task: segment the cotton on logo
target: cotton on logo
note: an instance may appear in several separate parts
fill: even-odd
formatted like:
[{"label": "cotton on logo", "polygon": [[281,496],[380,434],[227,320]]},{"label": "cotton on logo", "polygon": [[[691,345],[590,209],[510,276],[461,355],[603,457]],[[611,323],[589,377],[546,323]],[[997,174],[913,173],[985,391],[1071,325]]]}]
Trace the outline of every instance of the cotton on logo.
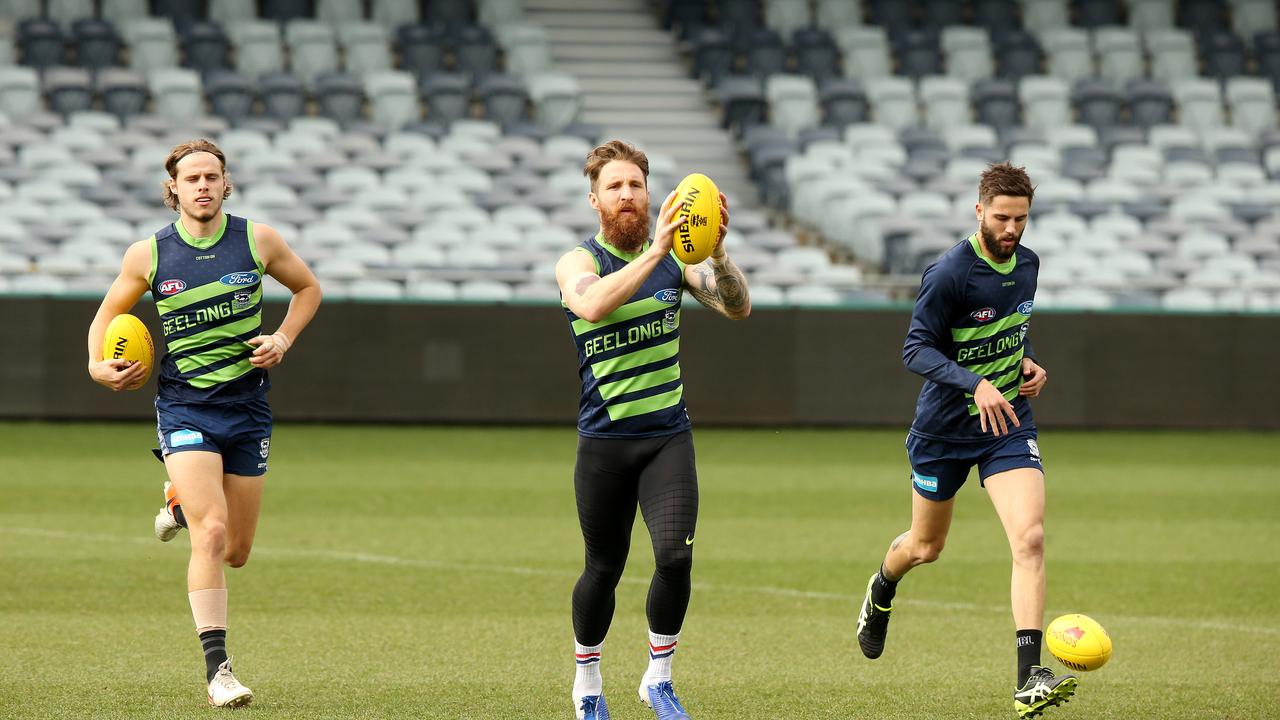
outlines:
[{"label": "cotton on logo", "polygon": [[162,282],[159,286],[159,291],[162,295],[169,296],[185,290],[187,286],[183,280],[179,279],[171,279]]},{"label": "cotton on logo", "polygon": [[971,318],[979,322],[987,322],[996,318],[996,314],[994,308],[986,307],[971,313]]}]

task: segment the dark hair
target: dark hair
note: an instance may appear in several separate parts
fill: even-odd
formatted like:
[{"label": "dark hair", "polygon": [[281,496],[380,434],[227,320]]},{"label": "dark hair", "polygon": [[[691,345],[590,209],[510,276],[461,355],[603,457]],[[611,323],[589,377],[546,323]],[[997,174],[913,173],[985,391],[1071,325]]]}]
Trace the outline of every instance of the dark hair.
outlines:
[{"label": "dark hair", "polygon": [[589,178],[592,192],[595,192],[599,175],[603,167],[608,163],[615,160],[630,162],[638,166],[647,180],[649,172],[649,163],[645,153],[633,146],[621,140],[612,140],[595,148],[588,154],[583,170],[584,175]]},{"label": "dark hair", "polygon": [[1027,197],[1029,204],[1033,199],[1035,189],[1024,167],[1016,167],[1007,162],[991,165],[981,174],[978,190],[978,199],[981,204],[988,205],[996,196]]},{"label": "dark hair", "polygon": [[[214,143],[205,139],[198,139],[175,146],[166,159],[164,166],[171,180],[177,178],[177,165],[180,160],[191,154],[202,152],[207,152],[215,156],[219,161],[226,183],[223,196],[224,200],[231,195],[233,188],[229,175],[226,171],[226,160],[223,151]],[[172,210],[178,210],[178,199],[166,181],[163,185],[163,203]]]}]

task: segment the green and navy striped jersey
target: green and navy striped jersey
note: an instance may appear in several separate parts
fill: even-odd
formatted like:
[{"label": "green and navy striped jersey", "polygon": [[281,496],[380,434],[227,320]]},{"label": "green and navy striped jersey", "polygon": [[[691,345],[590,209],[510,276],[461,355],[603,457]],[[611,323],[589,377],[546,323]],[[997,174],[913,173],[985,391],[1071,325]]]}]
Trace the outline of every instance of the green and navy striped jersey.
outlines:
[{"label": "green and navy striped jersey", "polygon": [[254,368],[248,360],[254,348],[246,342],[261,333],[261,284],[264,268],[256,250],[252,221],[224,214],[221,227],[211,238],[193,238],[178,221],[162,229],[150,238],[152,251],[151,290],[161,320],[166,353],[160,365],[159,397],[184,402],[236,402],[262,395],[270,387],[265,370]]},{"label": "green and navy striped jersey", "polygon": [[1010,260],[996,264],[980,253],[976,234],[954,246],[925,271],[903,351],[904,362],[910,370],[927,378],[918,400],[912,435],[958,442],[991,440],[990,432],[983,434],[972,394],[983,377],[988,380],[1012,403],[1023,429],[1034,428],[1030,403],[1018,393],[1022,383],[1021,366],[1023,357],[1033,357],[1027,337],[1036,292],[1039,262],[1037,254],[1019,244]]},{"label": "green and navy striped jersey", "polygon": [[[576,316],[562,301],[578,352],[582,387],[578,426],[579,433],[585,437],[608,438],[657,437],[691,429],[685,405],[679,363],[679,331],[684,265],[672,254],[667,254],[629,300],[595,324]],[[627,254],[606,243],[599,234],[575,249],[591,255],[601,278],[622,269],[639,254]]]}]

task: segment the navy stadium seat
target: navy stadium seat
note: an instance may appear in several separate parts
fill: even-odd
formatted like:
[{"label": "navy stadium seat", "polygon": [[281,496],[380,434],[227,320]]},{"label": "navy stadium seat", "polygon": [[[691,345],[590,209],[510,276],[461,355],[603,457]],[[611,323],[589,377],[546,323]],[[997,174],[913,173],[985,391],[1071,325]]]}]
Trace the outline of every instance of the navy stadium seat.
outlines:
[{"label": "navy stadium seat", "polygon": [[1173,99],[1170,89],[1163,81],[1151,79],[1138,79],[1130,82],[1127,87],[1131,120],[1133,124],[1146,128],[1156,125],[1167,124],[1172,121],[1173,107]]},{"label": "navy stadium seat", "polygon": [[866,122],[869,115],[869,103],[865,90],[859,81],[849,78],[835,78],[819,83],[819,102],[823,111],[823,123],[828,126],[841,127],[851,124]]},{"label": "navy stadium seat", "polygon": [[736,37],[741,38],[740,43],[745,48],[746,73],[763,78],[785,72],[787,52],[780,35],[774,30],[767,28],[757,28],[738,32]]},{"label": "navy stadium seat", "polygon": [[298,77],[288,72],[276,71],[263,74],[258,81],[263,104],[263,116],[284,123],[304,114],[307,95],[303,81]]},{"label": "navy stadium seat", "polygon": [[993,37],[998,77],[1018,79],[1028,75],[1040,75],[1043,51],[1034,35],[1024,31],[1014,31],[997,34]]},{"label": "navy stadium seat", "polygon": [[293,19],[311,18],[315,16],[312,0],[261,0],[261,18],[277,21],[283,23]]},{"label": "navy stadium seat", "polygon": [[728,128],[740,135],[744,128],[765,122],[766,102],[762,81],[752,76],[729,76],[722,79],[716,86],[716,92],[720,99],[722,110],[722,127]]},{"label": "navy stadium seat", "polygon": [[45,70],[43,80],[44,90],[50,109],[54,112],[65,116],[72,113],[90,109],[94,95],[88,70],[78,67],[52,67]]},{"label": "navy stadium seat", "polygon": [[990,79],[975,82],[971,87],[971,99],[974,110],[975,121],[980,124],[989,125],[998,129],[1010,128],[1019,124],[1019,105],[1017,89],[1012,80],[1004,79]]},{"label": "navy stadium seat", "polygon": [[229,68],[229,41],[221,26],[211,21],[194,21],[187,27],[180,40],[180,45],[185,52],[184,66],[192,68],[204,75],[217,70]]},{"label": "navy stadium seat", "polygon": [[209,105],[214,115],[222,117],[232,124],[237,125],[251,118],[256,93],[251,80],[234,72],[223,70],[210,73],[205,79],[204,86]]},{"label": "navy stadium seat", "polygon": [[792,44],[798,74],[809,76],[818,82],[840,76],[839,52],[830,33],[825,30],[814,28],[802,28],[793,33]]},{"label": "navy stadium seat", "polygon": [[436,73],[431,75],[423,76],[420,80],[420,87],[423,97],[427,104],[429,121],[448,125],[456,120],[470,116],[470,84],[466,77],[459,74]]},{"label": "navy stadium seat", "polygon": [[703,27],[693,40],[693,67],[695,76],[712,86],[722,77],[729,74],[734,70],[735,54],[728,35],[717,27]]},{"label": "navy stadium seat", "polygon": [[457,71],[473,78],[479,78],[495,72],[497,68],[497,48],[491,35],[486,29],[480,26],[469,26],[456,29],[450,39],[453,46],[456,59]]},{"label": "navy stadium seat", "polygon": [[1229,30],[1201,32],[1197,36],[1199,53],[1203,61],[1203,75],[1224,81],[1232,77],[1246,74],[1247,66],[1246,48],[1243,39]]},{"label": "navy stadium seat", "polygon": [[1122,3],[1112,0],[1076,0],[1075,5],[1076,15],[1074,25],[1081,27],[1092,29],[1100,27],[1119,26],[1125,24],[1123,16]]},{"label": "navy stadium seat", "polygon": [[82,19],[74,22],[72,28],[73,43],[76,51],[76,63],[82,67],[93,69],[120,65],[121,38],[109,21],[92,19]]},{"label": "navy stadium seat", "polygon": [[363,84],[358,76],[339,72],[330,72],[319,75],[316,80],[315,94],[321,115],[331,118],[345,127],[353,125],[362,118],[365,96]]},{"label": "navy stadium seat", "polygon": [[403,25],[396,30],[396,43],[400,53],[401,67],[420,78],[431,73],[441,71],[444,66],[444,42],[442,33],[436,29],[423,25]]},{"label": "navy stadium seat", "polygon": [[891,43],[898,60],[899,74],[915,78],[940,74],[942,70],[942,53],[939,32],[934,28],[923,28],[903,31],[891,36]]},{"label": "navy stadium seat", "polygon": [[455,28],[473,25],[475,21],[472,4],[467,0],[427,0],[424,17],[426,24],[446,28]]},{"label": "navy stadium seat", "polygon": [[999,33],[1006,33],[1012,28],[1020,27],[1016,23],[1018,16],[1018,8],[1016,0],[975,0],[973,7],[973,24],[986,29],[994,37]]},{"label": "navy stadium seat", "polygon": [[97,88],[102,100],[105,111],[123,119],[141,113],[145,107],[148,95],[146,81],[142,74],[135,71],[121,68],[104,68],[98,72],[96,79]]},{"label": "navy stadium seat", "polygon": [[492,74],[483,79],[476,87],[476,95],[484,107],[485,117],[498,123],[505,128],[512,126],[528,118],[529,95],[521,79],[510,75]]},{"label": "navy stadium seat", "polygon": [[21,51],[21,64],[38,68],[44,68],[62,65],[65,52],[65,42],[57,22],[42,18],[29,18],[18,22],[17,35],[18,46]]},{"label": "navy stadium seat", "polygon": [[1121,93],[1114,83],[1105,79],[1089,78],[1078,81],[1073,88],[1073,102],[1080,122],[1098,129],[1120,124],[1123,105]]}]

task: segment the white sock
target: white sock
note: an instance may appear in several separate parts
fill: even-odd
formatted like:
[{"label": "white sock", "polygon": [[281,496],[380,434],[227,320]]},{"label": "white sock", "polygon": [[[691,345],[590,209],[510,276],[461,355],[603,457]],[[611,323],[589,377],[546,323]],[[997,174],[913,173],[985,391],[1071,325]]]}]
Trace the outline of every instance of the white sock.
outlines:
[{"label": "white sock", "polygon": [[584,646],[575,640],[575,656],[576,672],[573,690],[573,696],[575,707],[579,706],[583,697],[602,694],[602,678],[599,667],[603,642],[594,646]]},{"label": "white sock", "polygon": [[660,635],[649,631],[649,653],[650,661],[642,682],[642,687],[646,687],[670,680],[672,676],[671,667],[679,636],[679,632],[673,635]]}]

